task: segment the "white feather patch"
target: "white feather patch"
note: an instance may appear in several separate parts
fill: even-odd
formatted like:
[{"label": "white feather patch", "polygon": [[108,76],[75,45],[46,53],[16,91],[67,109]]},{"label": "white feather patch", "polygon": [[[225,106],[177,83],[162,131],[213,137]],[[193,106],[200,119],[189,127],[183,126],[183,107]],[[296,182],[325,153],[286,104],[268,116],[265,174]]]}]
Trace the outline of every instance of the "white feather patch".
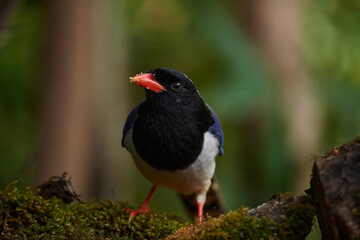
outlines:
[{"label": "white feather patch", "polygon": [[[194,162],[188,167],[182,170],[168,171],[155,169],[144,161],[137,153],[132,140],[132,129],[129,130],[124,139],[124,144],[125,146],[131,154],[134,160],[136,165],[142,174],[152,183],[159,186],[172,189],[180,193],[187,194],[197,193],[198,194],[205,195],[211,184],[211,178],[213,177],[215,169],[215,158],[218,153],[218,140],[210,133],[206,132],[204,135],[204,141],[202,150],[196,161]],[[206,200],[202,199],[200,200],[204,201]]]}]

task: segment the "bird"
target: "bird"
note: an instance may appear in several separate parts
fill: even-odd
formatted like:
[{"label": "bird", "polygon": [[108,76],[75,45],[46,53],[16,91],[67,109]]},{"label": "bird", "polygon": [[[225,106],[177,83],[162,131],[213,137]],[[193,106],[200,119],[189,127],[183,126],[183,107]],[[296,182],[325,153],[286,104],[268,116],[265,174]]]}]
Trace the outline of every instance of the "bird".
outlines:
[{"label": "bird", "polygon": [[[214,175],[216,163],[215,158],[224,154],[223,148],[224,136],[219,118],[211,107],[204,102],[192,80],[180,71],[164,67],[160,67],[143,73],[138,74],[131,78],[132,82],[144,88],[146,98],[136,105],[127,118],[123,130],[122,144],[130,153],[138,169],[146,179],[150,181],[153,185],[147,197],[138,209],[132,210],[129,217],[129,222],[137,215],[150,211],[149,203],[152,196],[158,186],[171,189],[181,194],[184,201],[190,201],[188,195],[193,196],[196,202],[198,223],[202,223],[204,205],[206,201],[208,192],[216,192],[218,188]],[[223,210],[222,204],[216,204],[222,214]],[[191,202],[184,205],[191,207]],[[211,208],[214,204],[208,204]]]}]

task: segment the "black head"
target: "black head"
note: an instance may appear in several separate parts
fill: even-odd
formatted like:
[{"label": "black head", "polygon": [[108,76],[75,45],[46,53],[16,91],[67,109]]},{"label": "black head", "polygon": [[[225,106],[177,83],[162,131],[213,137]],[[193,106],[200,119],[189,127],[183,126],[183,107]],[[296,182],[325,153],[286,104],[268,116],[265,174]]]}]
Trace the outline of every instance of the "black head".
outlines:
[{"label": "black head", "polygon": [[146,89],[146,95],[148,100],[156,102],[160,101],[163,103],[187,106],[191,105],[195,101],[199,101],[201,98],[195,86],[191,80],[183,73],[179,71],[163,67],[160,67],[148,72],[153,74],[153,79],[162,85],[166,91],[164,91],[157,93],[151,90]]}]

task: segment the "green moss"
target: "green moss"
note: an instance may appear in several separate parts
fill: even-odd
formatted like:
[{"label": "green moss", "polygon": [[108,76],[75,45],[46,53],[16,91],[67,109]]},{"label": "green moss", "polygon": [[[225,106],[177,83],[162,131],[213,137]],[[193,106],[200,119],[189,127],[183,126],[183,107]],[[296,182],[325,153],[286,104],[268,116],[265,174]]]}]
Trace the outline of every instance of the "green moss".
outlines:
[{"label": "green moss", "polygon": [[[284,205],[283,211],[285,217],[278,222],[278,228],[279,236],[283,237],[280,239],[298,239],[304,237],[310,232],[316,212],[316,209],[310,196],[306,195],[301,196],[297,198],[293,198],[293,196],[289,193],[283,194],[283,198],[282,202],[289,203]],[[303,236],[305,232],[305,236]],[[307,230],[304,229],[307,228]]]},{"label": "green moss", "polygon": [[246,213],[248,209],[246,208],[240,208],[239,210],[232,212],[218,218],[212,218],[205,222],[200,225],[191,225],[183,228],[179,230],[173,235],[168,237],[167,239],[267,239],[271,236],[273,236],[273,231],[276,227],[276,222],[270,219],[254,217],[249,217]]},{"label": "green moss", "polygon": [[113,239],[155,239],[164,238],[186,224],[181,218],[164,214],[159,214],[152,212],[148,214],[136,217],[128,224],[129,212],[126,210],[131,207],[128,203],[118,201],[114,202],[107,200],[93,200],[88,203],[79,202],[75,202],[68,204],[59,198],[53,197],[47,199],[41,196],[41,190],[32,191],[28,188],[21,190],[16,187],[16,184],[11,184],[5,190],[0,192],[0,239],[100,239],[108,238]]},{"label": "green moss", "polygon": [[[153,212],[135,217],[130,223],[128,222],[130,205],[126,202],[103,200],[93,200],[86,203],[78,200],[78,196],[68,188],[71,182],[63,177],[53,178],[45,184],[41,184],[40,189],[32,191],[28,188],[22,190],[17,188],[15,183],[8,186],[4,191],[0,191],[0,239],[162,239],[166,238],[171,239],[304,239],[308,232],[303,228],[311,228],[313,218],[315,211],[309,196],[302,196],[295,198],[290,194],[276,194],[265,204],[250,211],[244,207],[217,218],[209,218],[200,225],[188,224],[183,218]],[[50,194],[55,191],[55,196]],[[53,190],[59,188],[58,192]]]},{"label": "green moss", "polygon": [[306,235],[310,232],[315,213],[315,209],[309,196],[305,195],[298,198],[293,198],[290,193],[276,195],[277,200],[272,199],[265,205],[253,210],[256,214],[251,214],[245,207],[238,210],[227,214],[218,218],[213,218],[199,225],[190,225],[182,228],[166,239],[305,239]]}]

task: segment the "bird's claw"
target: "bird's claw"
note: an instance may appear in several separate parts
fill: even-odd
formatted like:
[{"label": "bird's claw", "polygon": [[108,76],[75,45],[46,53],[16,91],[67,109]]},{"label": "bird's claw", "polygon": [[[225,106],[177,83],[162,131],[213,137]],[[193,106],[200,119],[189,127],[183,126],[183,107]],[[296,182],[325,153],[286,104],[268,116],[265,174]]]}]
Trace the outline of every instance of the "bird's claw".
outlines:
[{"label": "bird's claw", "polygon": [[144,214],[150,211],[149,205],[145,204],[141,205],[138,209],[127,209],[127,212],[130,212],[130,214],[128,222],[131,222],[132,219],[140,214]]}]

